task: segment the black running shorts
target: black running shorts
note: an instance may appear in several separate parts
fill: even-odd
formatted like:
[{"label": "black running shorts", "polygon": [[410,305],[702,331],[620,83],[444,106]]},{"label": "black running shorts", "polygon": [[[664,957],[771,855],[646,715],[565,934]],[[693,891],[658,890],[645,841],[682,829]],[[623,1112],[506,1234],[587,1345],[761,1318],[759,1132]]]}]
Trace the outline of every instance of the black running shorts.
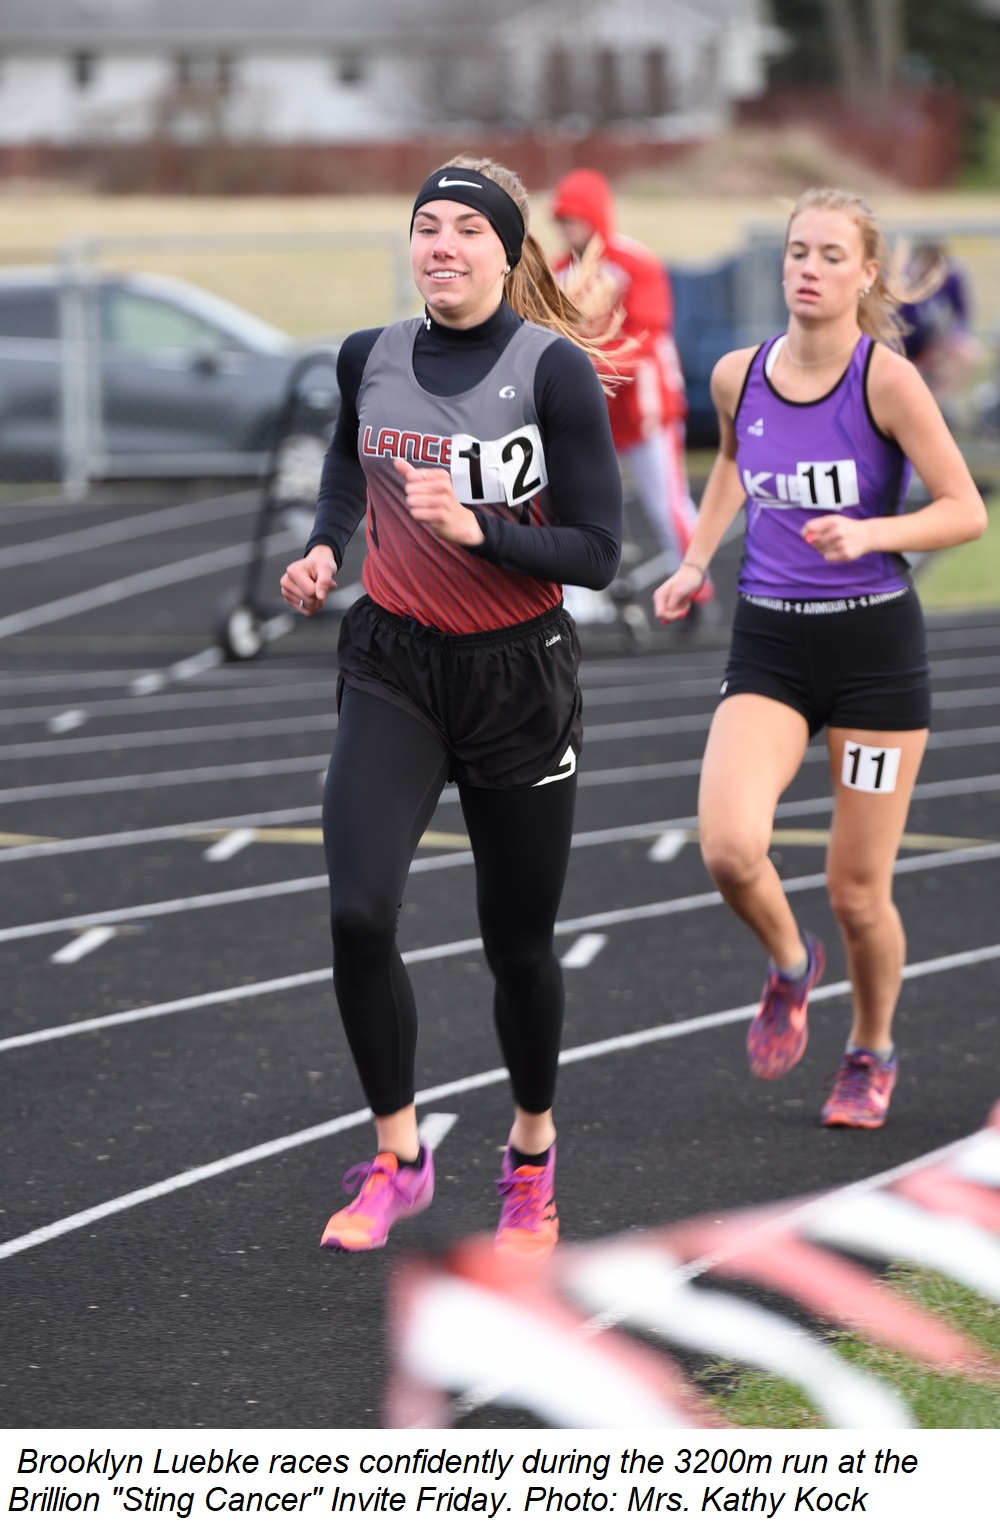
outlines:
[{"label": "black running shorts", "polygon": [[811,736],[825,726],[913,732],[930,726],[930,679],[923,617],[916,592],[908,586],[897,594],[853,597],[842,601],[778,601],[741,594],[736,606],[729,659],[721,689],[723,697],[749,693],[768,697],[792,707],[806,719]]},{"label": "black running shorts", "polygon": [[574,621],[561,605],[523,623],[470,636],[447,634],[386,611],[365,595],[347,611],[342,622],[338,646],[338,706],[346,685],[378,696],[408,711],[435,732],[450,756],[450,778],[470,787],[505,789],[529,786],[551,776],[572,773],[582,745],[581,699],[578,685],[579,643]]}]

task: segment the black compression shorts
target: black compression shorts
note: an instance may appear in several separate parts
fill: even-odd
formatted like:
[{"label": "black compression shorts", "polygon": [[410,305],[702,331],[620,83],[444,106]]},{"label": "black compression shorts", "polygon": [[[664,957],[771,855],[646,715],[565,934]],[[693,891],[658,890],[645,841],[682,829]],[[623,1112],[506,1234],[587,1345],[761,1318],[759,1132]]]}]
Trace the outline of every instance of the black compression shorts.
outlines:
[{"label": "black compression shorts", "polygon": [[449,755],[449,776],[464,786],[501,789],[530,786],[550,776],[572,773],[582,745],[581,699],[577,680],[580,652],[575,624],[561,604],[527,622],[484,633],[452,636],[389,612],[364,596],[348,610],[342,622],[338,646],[338,707],[345,685],[377,695],[411,713],[435,733]]},{"label": "black compression shorts", "polygon": [[922,612],[915,590],[906,587],[897,595],[862,596],[831,602],[773,601],[741,594],[734,617],[731,648],[721,692],[723,697],[755,693],[789,705],[805,718],[812,736],[825,726],[898,731],[924,730],[930,723],[930,677]]}]

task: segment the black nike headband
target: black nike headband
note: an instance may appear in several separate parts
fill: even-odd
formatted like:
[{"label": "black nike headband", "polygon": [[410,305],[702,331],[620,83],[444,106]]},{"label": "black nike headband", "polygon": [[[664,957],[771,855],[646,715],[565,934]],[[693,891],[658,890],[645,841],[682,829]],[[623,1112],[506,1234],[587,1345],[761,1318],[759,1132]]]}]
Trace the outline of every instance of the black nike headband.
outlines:
[{"label": "black nike headband", "polygon": [[513,268],[520,260],[525,231],[524,219],[516,202],[497,182],[477,172],[453,165],[434,172],[423,185],[415,199],[411,221],[411,233],[418,210],[427,203],[440,200],[457,202],[472,208],[487,219],[503,245],[509,265]]}]

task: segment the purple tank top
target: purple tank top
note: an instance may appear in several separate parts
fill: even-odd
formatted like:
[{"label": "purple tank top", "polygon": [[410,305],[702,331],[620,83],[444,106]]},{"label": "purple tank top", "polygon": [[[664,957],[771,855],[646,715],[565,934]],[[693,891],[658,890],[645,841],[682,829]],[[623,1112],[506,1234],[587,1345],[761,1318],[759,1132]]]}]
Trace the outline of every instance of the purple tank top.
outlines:
[{"label": "purple tank top", "polygon": [[839,598],[896,591],[910,584],[907,561],[899,554],[871,553],[846,563],[829,563],[803,540],[800,529],[810,518],[837,513],[857,519],[895,515],[902,509],[912,469],[897,444],[878,430],[869,412],[866,383],[874,342],[862,336],[841,379],[827,395],[810,403],[792,403],[777,393],[764,368],[778,336],[764,343],[752,359],[735,417],[737,467],[746,493],[746,540],[738,587],[746,595],[787,599]]}]

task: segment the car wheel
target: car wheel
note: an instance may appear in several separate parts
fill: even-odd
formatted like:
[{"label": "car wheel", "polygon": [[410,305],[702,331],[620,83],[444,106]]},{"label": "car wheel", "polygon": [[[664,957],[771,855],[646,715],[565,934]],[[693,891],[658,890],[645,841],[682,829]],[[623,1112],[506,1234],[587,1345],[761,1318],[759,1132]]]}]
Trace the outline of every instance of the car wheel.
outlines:
[{"label": "car wheel", "polygon": [[240,600],[224,613],[219,630],[220,644],[228,661],[245,661],[255,659],[265,647],[261,616],[247,600]]}]

